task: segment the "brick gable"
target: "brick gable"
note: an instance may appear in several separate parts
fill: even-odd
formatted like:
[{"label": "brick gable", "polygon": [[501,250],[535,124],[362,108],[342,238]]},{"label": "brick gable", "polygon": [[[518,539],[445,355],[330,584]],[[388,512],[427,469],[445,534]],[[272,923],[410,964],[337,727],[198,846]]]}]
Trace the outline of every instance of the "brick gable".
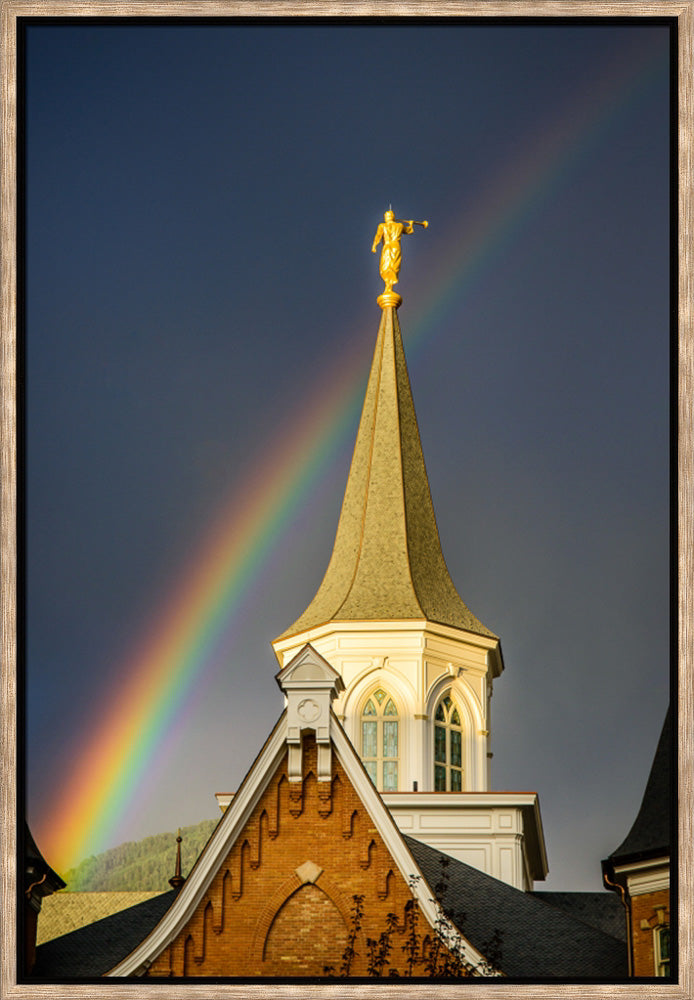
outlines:
[{"label": "brick gable", "polygon": [[[335,753],[332,762],[332,781],[316,781],[317,751],[313,735],[303,736],[302,782],[288,782],[286,753],[185,926],[152,962],[146,974],[151,977],[210,976],[255,977],[323,976],[327,965],[339,973],[352,922],[351,915],[355,894],[363,897],[363,926],[355,941],[356,955],[349,973],[358,977],[367,975],[367,938],[378,938],[387,926],[389,913],[396,916],[391,955],[392,965],[404,975],[407,963],[403,947],[407,934],[407,915],[411,910],[413,895]],[[422,935],[432,930],[420,914]]]}]

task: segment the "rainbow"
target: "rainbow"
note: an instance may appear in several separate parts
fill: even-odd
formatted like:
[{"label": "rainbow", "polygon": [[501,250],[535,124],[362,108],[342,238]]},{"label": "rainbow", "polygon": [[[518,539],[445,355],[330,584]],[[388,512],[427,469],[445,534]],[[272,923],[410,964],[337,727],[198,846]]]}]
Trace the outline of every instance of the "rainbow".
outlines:
[{"label": "rainbow", "polygon": [[[79,747],[69,747],[64,779],[53,800],[44,803],[33,825],[43,852],[56,869],[65,872],[89,854],[103,850],[135,795],[150,762],[180,718],[193,689],[203,679],[222,632],[229,633],[243,608],[244,596],[268,568],[288,523],[318,483],[333,455],[355,425],[365,375],[362,359],[347,348],[333,370],[317,381],[322,387],[243,479],[242,489],[234,490],[198,551],[181,570],[177,587],[163,601],[160,612],[118,673],[118,692],[80,736]],[[617,114],[627,111],[662,65],[660,59],[642,57],[640,64],[613,68],[537,136],[489,186],[473,214],[452,221],[442,239],[439,235],[440,257],[428,286],[416,293],[423,306],[407,323],[409,360],[445,313],[474,283],[483,267],[513,238],[537,203],[560,185],[578,158],[586,156]]]}]

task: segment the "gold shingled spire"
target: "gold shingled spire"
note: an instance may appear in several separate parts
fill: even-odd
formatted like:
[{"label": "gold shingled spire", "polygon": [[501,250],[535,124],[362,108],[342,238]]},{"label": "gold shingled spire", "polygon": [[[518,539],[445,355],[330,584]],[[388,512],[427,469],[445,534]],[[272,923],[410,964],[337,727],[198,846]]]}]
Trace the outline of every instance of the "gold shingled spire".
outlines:
[{"label": "gold shingled spire", "polygon": [[376,252],[379,242],[383,241],[379,268],[379,272],[385,283],[385,290],[377,299],[378,304],[383,308],[393,307],[397,308],[402,300],[400,295],[392,291],[392,286],[397,283],[401,264],[401,253],[400,240],[402,236],[412,234],[414,226],[419,225],[427,229],[428,221],[422,221],[395,219],[393,211],[391,207],[384,214],[384,221],[378,225],[372,247],[372,252]]},{"label": "gold shingled spire", "polygon": [[[283,639],[330,622],[381,620],[427,620],[493,638],[494,634],[473,615],[455,589],[443,558],[419,435],[395,303],[385,301],[383,305],[378,336],[331,559],[319,589],[304,613],[278,638]],[[387,287],[397,275],[400,259],[388,254],[381,270],[387,286],[380,300],[397,295]],[[385,223],[378,227],[377,238],[390,223],[387,212]]]}]

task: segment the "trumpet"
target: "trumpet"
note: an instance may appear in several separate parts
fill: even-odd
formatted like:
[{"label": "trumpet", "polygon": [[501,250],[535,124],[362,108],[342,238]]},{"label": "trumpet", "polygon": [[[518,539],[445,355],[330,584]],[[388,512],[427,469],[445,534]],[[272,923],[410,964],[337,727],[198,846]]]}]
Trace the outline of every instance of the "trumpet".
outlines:
[{"label": "trumpet", "polygon": [[428,228],[428,220],[419,221],[413,220],[395,219],[394,221],[411,225],[419,225],[424,228]]}]

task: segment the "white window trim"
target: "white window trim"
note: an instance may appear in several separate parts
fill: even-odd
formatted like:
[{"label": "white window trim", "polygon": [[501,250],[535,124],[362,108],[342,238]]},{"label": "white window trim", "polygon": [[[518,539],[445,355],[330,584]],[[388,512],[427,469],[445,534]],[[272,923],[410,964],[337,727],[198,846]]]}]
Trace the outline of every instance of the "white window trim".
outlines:
[{"label": "white window trim", "polygon": [[428,717],[426,743],[426,773],[428,777],[428,787],[433,793],[435,780],[434,759],[434,719],[437,706],[446,693],[450,693],[460,713],[463,736],[463,748],[464,774],[463,791],[477,791],[486,792],[488,780],[487,738],[480,735],[482,730],[486,728],[486,720],[473,690],[463,676],[453,677],[449,675],[439,677],[430,688],[427,696],[426,709]]}]

